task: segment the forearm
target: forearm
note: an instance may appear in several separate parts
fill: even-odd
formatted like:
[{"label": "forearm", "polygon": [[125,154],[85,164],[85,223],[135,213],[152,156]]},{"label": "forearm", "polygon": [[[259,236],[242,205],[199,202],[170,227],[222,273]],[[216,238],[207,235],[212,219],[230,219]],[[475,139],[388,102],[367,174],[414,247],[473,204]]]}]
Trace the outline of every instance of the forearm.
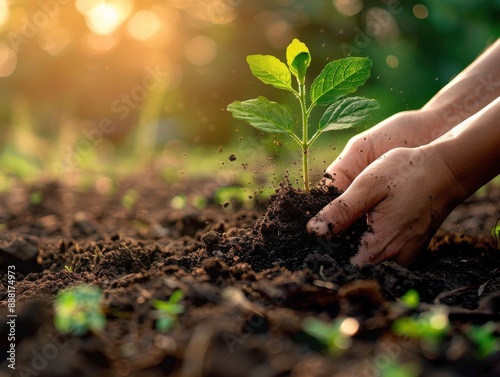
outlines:
[{"label": "forearm", "polygon": [[441,90],[422,108],[422,110],[439,114],[442,122],[442,128],[450,129],[461,122],[479,111],[500,95],[500,38],[468,67]]},{"label": "forearm", "polygon": [[423,147],[428,149],[433,153],[438,153],[447,165],[455,178],[457,185],[450,193],[459,202],[464,200],[479,188],[500,173],[500,131],[500,96],[480,111],[463,122],[435,141]]}]

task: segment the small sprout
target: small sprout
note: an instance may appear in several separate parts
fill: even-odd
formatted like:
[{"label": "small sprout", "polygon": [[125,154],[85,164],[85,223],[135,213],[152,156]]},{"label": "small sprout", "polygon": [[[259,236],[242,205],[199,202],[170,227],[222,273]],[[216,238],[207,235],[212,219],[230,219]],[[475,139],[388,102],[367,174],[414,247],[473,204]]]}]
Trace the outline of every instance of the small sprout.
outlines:
[{"label": "small sprout", "polygon": [[493,322],[489,322],[481,326],[472,326],[466,333],[467,337],[476,345],[475,356],[479,359],[483,359],[500,350],[500,340],[495,336],[496,324]]},{"label": "small sprout", "polygon": [[105,326],[106,320],[101,303],[102,299],[102,291],[97,287],[86,285],[81,285],[59,292],[56,298],[54,307],[55,313],[54,319],[56,328],[63,333],[72,333],[79,336],[88,332],[89,330],[97,333],[103,330]]},{"label": "small sprout", "polygon": [[172,208],[177,209],[182,209],[186,207],[186,201],[187,203],[186,196],[184,195],[176,195],[171,199],[171,203]]},{"label": "small sprout", "polygon": [[29,200],[30,204],[37,206],[41,204],[43,200],[43,194],[42,192],[37,190],[38,191],[34,191],[29,194]]},{"label": "small sprout", "polygon": [[180,300],[183,298],[183,294],[181,290],[176,290],[170,297],[168,301],[160,300],[154,300],[151,305],[157,310],[153,313],[156,319],[156,328],[161,332],[165,332],[169,330],[175,326],[178,320],[177,315],[183,313],[185,307],[179,304]]},{"label": "small sprout", "polygon": [[[308,99],[306,95],[306,72],[311,62],[311,55],[306,45],[295,38],[286,49],[286,64],[275,57],[270,55],[247,55],[247,62],[253,75],[260,79],[263,83],[271,85],[278,89],[291,92],[299,102],[301,113],[301,132],[297,133],[294,128],[296,122],[286,107],[261,96],[255,99],[243,101],[235,101],[227,106],[235,119],[244,121],[261,131],[276,134],[285,134],[289,136],[300,146],[302,153],[302,171],[305,192],[309,192],[309,151],[311,146],[322,133],[329,131],[358,127],[372,117],[379,107],[378,101],[361,97],[345,97],[356,91],[358,87],[363,85],[370,76],[372,63],[368,58],[358,57],[350,57],[333,61],[327,64],[322,71],[311,84]],[[317,126],[310,128],[309,121],[313,108],[320,106],[327,106]],[[292,84],[292,75],[297,79],[296,89]],[[309,137],[309,131],[315,132]]]},{"label": "small sprout", "polygon": [[402,304],[409,309],[415,309],[419,307],[420,303],[420,297],[418,292],[414,289],[409,289],[400,299]]},{"label": "small sprout", "polygon": [[379,367],[379,377],[416,377],[420,375],[421,369],[420,365],[412,362],[408,362],[401,364],[394,361],[391,361],[387,366]]},{"label": "small sprout", "polygon": [[66,271],[70,272],[71,274],[73,271],[73,266],[69,265],[71,266],[65,265],[64,267]]},{"label": "small sprout", "polygon": [[495,241],[497,248],[500,248],[500,218],[498,218],[495,223],[495,225],[492,229],[492,231],[491,231]]},{"label": "small sprout", "polygon": [[125,209],[129,209],[133,208],[133,207],[137,201],[139,195],[137,191],[133,189],[127,189],[122,198],[122,205]]},{"label": "small sprout", "polygon": [[442,338],[448,334],[450,327],[447,311],[444,308],[438,307],[430,311],[425,312],[415,317],[402,317],[397,319],[393,324],[392,328],[395,334],[423,341],[423,346],[429,346],[426,348],[432,348],[438,345]]},{"label": "small sprout", "polygon": [[196,195],[192,197],[192,204],[195,208],[200,209],[205,209],[208,203],[207,199],[203,196],[199,195]]},{"label": "small sprout", "polygon": [[336,355],[341,353],[352,345],[352,341],[351,337],[357,333],[359,329],[359,322],[354,318],[349,317],[347,318],[339,318],[330,324],[314,318],[306,318],[302,324],[302,329],[308,334],[312,336],[326,347],[329,352]]}]

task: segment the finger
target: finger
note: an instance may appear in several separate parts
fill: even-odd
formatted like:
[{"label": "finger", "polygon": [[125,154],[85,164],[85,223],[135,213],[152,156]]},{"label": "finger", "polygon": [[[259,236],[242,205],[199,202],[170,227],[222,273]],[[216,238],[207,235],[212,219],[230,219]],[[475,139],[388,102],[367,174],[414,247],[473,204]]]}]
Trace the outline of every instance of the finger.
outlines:
[{"label": "finger", "polygon": [[326,173],[328,173],[333,181],[333,185],[343,191],[347,190],[347,189],[362,169],[358,164],[357,160],[351,160],[348,164],[346,159],[342,159],[344,154],[341,154],[338,158],[334,160],[326,170]]},{"label": "finger", "polygon": [[381,186],[372,187],[364,179],[360,180],[356,180],[343,194],[323,208],[316,216],[311,219],[307,225],[308,232],[321,236],[325,236],[328,234],[339,234],[348,228],[361,216],[373,208],[385,197],[385,193],[377,188]]},{"label": "finger", "polygon": [[378,231],[376,228],[371,232],[365,234],[360,241],[360,246],[357,254],[351,258],[351,263],[360,266],[367,264],[377,264],[387,260],[391,260],[403,266],[408,267],[413,263],[422,245],[422,240],[426,240],[426,236],[418,237],[406,227],[400,231],[390,228],[385,228],[385,230]]}]

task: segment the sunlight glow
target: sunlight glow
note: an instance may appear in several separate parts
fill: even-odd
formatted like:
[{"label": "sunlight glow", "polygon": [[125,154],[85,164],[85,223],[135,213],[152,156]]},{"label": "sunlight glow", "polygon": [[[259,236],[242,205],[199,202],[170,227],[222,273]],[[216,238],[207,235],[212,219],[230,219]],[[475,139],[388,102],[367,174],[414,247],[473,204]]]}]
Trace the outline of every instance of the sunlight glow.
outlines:
[{"label": "sunlight glow", "polygon": [[135,13],[130,19],[127,24],[127,30],[131,36],[137,40],[146,40],[156,35],[159,31],[161,27],[161,22],[157,15],[151,11],[145,10],[140,10]]},{"label": "sunlight glow", "polygon": [[346,16],[353,16],[360,12],[363,8],[363,2],[360,0],[334,0],[334,5],[338,12]]},{"label": "sunlight glow", "polygon": [[88,15],[87,22],[88,27],[95,33],[102,35],[106,35],[110,34],[116,30],[120,23],[120,18],[117,9],[111,5],[105,3],[101,3],[94,6],[90,11]]},{"label": "sunlight glow", "polygon": [[55,56],[61,52],[69,45],[71,41],[71,37],[69,33],[65,28],[61,27],[57,27],[46,31],[42,32],[39,37],[39,43],[40,47],[49,53],[50,55]]},{"label": "sunlight glow", "polygon": [[209,38],[205,36],[196,36],[189,41],[185,47],[184,51],[186,57],[191,64],[198,66],[204,66],[210,64],[215,58],[217,54],[217,46],[216,42]]},{"label": "sunlight glow", "polygon": [[7,77],[13,73],[17,65],[17,55],[14,50],[13,50],[4,43],[0,44],[0,77]]},{"label": "sunlight glow", "polygon": [[0,0],[0,27],[9,19],[10,11],[9,4],[8,6],[7,0]]},{"label": "sunlight glow", "polygon": [[103,54],[108,52],[118,45],[119,39],[116,34],[102,35],[90,33],[86,40],[86,46],[91,53],[96,54]]}]

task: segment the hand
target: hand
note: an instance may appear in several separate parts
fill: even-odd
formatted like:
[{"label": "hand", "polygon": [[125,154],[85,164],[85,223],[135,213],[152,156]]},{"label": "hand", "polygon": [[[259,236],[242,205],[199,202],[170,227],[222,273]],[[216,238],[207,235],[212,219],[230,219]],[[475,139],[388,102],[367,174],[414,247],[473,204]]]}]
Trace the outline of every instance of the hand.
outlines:
[{"label": "hand", "polygon": [[332,176],[334,185],[342,190],[346,190],[355,178],[371,163],[389,150],[400,147],[417,147],[425,144],[444,134],[451,126],[444,126],[436,112],[428,110],[420,110],[418,111],[408,111],[396,114],[368,130],[353,137],[347,144],[343,151],[325,171]]},{"label": "hand", "polygon": [[372,228],[361,239],[358,252],[350,261],[355,264],[377,263],[387,260],[393,260],[407,267],[414,261],[420,249],[426,246],[431,237],[447,216],[463,197],[461,187],[446,162],[436,149],[424,148],[400,148],[394,149],[377,159],[356,177],[344,193],[321,210],[308,224],[308,231],[319,236],[326,236],[331,232],[335,234],[343,232],[366,212],[368,225]]}]

